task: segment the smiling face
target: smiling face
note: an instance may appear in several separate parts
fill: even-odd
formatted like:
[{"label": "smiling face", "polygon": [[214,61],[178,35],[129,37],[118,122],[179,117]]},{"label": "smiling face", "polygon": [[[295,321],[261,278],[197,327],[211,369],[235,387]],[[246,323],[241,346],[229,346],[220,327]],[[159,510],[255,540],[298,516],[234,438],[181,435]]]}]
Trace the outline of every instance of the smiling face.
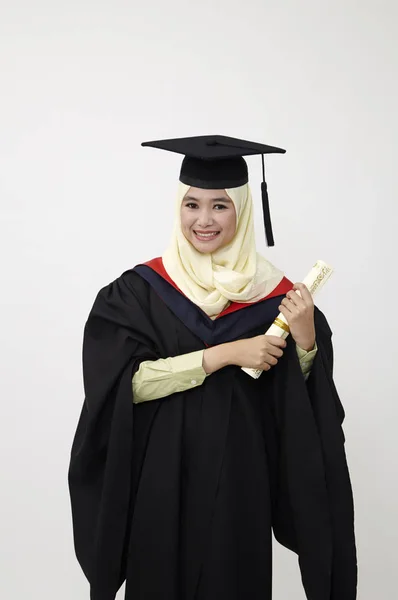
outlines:
[{"label": "smiling face", "polygon": [[229,243],[233,239],[236,228],[236,213],[234,204],[227,194],[225,190],[213,189],[214,190],[191,187],[188,191],[183,199],[181,206],[181,228],[184,235],[189,242],[201,253],[212,253]]}]

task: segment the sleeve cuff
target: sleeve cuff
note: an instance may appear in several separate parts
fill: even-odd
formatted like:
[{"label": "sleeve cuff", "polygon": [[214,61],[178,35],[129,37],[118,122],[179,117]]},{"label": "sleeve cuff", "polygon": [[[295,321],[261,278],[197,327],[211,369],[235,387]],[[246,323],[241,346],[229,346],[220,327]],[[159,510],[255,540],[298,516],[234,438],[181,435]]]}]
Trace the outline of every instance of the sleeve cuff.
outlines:
[{"label": "sleeve cuff", "polygon": [[305,362],[309,361],[314,358],[318,349],[316,342],[315,341],[315,345],[312,350],[307,352],[307,351],[303,349],[296,344],[296,349],[298,357],[300,360],[305,359]]},{"label": "sleeve cuff", "polygon": [[312,367],[318,348],[315,341],[315,345],[312,350],[308,352],[301,348],[296,344],[296,349],[299,360],[301,370],[305,380],[307,381],[312,369]]},{"label": "sleeve cuff", "polygon": [[181,383],[188,384],[193,387],[202,384],[204,380],[208,375],[204,369],[202,364],[203,362],[203,356],[204,350],[193,352],[177,356],[170,359],[170,361],[172,372],[179,375],[179,379]]}]

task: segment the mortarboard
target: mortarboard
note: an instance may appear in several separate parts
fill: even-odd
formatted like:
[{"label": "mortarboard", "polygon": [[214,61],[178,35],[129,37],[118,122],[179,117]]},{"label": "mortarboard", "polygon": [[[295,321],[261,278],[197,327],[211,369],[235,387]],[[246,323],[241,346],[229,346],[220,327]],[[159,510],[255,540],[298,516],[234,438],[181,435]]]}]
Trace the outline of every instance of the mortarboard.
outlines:
[{"label": "mortarboard", "polygon": [[263,180],[261,184],[264,224],[268,246],[274,246],[274,241],[271,223],[267,186],[265,178],[264,154],[277,153],[285,153],[284,149],[262,144],[219,135],[191,137],[145,142],[141,145],[170,151],[184,155],[180,173],[180,182],[195,187],[209,189],[221,189],[238,187],[248,182],[248,168],[243,156],[256,155],[261,154],[262,160]]}]

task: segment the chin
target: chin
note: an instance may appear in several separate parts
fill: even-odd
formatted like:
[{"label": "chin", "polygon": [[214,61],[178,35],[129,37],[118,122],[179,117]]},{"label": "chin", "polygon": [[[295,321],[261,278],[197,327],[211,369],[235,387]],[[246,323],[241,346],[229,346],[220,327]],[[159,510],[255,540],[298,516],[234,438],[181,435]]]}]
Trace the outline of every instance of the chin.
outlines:
[{"label": "chin", "polygon": [[195,239],[190,239],[190,243],[194,246],[197,251],[204,254],[211,253],[215,252],[216,251],[223,245],[222,240],[217,240],[217,244],[205,243],[200,243]]}]

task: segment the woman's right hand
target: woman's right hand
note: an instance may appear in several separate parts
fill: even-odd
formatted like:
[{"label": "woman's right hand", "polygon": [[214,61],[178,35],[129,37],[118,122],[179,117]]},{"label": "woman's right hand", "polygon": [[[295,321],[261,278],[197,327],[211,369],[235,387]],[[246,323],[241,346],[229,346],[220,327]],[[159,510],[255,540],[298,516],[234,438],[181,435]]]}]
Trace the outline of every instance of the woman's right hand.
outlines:
[{"label": "woman's right hand", "polygon": [[261,369],[265,371],[269,370],[278,363],[278,359],[283,356],[283,349],[287,345],[285,340],[276,336],[268,335],[261,335],[250,338],[239,340],[230,343],[231,357],[230,364],[234,364],[246,368]]}]

